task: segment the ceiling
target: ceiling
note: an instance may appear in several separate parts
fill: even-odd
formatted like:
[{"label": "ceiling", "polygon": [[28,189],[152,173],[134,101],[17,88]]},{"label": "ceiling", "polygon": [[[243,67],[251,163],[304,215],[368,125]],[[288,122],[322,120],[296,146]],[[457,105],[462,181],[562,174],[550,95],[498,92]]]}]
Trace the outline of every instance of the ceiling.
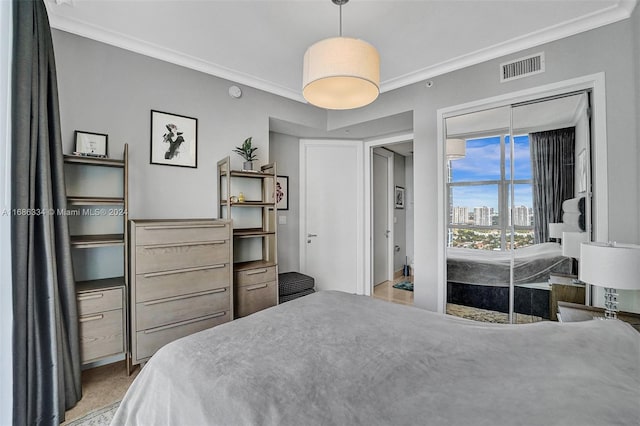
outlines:
[{"label": "ceiling", "polygon": [[[230,80],[238,84],[252,87],[302,102],[302,58],[307,47],[319,40],[339,35],[339,8],[329,0],[208,0],[128,0],[45,0],[52,27],[80,35]],[[343,35],[367,40],[378,49],[381,59],[381,92],[388,91],[477,63],[509,54],[627,18],[635,6],[637,0],[475,0],[465,1],[443,0],[352,0],[343,7]]]}]

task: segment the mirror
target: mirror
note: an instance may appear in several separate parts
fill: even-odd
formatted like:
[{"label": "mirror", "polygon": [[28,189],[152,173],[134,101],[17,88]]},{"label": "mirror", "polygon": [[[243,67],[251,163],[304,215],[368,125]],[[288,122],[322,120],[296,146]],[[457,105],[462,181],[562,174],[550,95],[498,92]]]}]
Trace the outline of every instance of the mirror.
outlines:
[{"label": "mirror", "polygon": [[588,240],[590,233],[590,217],[588,191],[589,145],[588,94],[582,93],[491,109],[446,118],[447,219],[447,313],[481,321],[510,323],[525,323],[556,319],[556,305],[558,300],[584,303],[585,288],[577,282],[577,261],[580,242]]}]

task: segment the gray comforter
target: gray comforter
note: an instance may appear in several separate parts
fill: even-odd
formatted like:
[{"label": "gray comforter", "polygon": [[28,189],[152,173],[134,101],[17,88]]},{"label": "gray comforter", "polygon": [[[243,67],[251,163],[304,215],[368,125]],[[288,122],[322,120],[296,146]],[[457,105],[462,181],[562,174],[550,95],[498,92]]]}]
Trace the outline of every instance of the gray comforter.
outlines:
[{"label": "gray comforter", "polygon": [[592,321],[560,324],[548,322],[525,325],[503,325],[479,323],[359,296],[336,292],[319,292],[170,343],[155,354],[133,383],[116,414],[112,425],[523,425],[640,425],[640,335],[628,325],[618,321]]},{"label": "gray comforter", "polygon": [[514,284],[537,283],[547,283],[551,272],[569,274],[572,270],[572,259],[562,255],[562,247],[557,243],[543,243],[518,249],[513,252],[470,249],[452,247],[447,249],[447,281],[458,283],[505,286],[509,286],[511,271],[511,255],[513,254],[513,268]]}]

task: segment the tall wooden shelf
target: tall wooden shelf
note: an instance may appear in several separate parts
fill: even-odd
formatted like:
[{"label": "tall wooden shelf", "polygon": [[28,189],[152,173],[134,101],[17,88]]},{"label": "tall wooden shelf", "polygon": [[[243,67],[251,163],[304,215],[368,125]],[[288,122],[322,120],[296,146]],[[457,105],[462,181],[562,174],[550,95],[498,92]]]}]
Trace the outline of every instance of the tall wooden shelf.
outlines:
[{"label": "tall wooden shelf", "polygon": [[[235,317],[241,317],[277,304],[278,300],[277,265],[277,209],[275,197],[277,172],[275,163],[265,165],[258,171],[232,170],[229,156],[217,162],[218,175],[219,213],[220,218],[233,220]],[[238,197],[242,191],[246,199],[242,201],[236,199],[232,201],[232,197]]]},{"label": "tall wooden shelf", "polygon": [[[128,366],[128,340],[127,321],[128,289],[127,234],[126,230],[128,219],[128,145],[124,144],[123,159],[99,158],[70,155],[64,155],[68,212],[71,234],[70,243],[76,272],[76,290],[78,303],[82,364],[87,367],[127,359]],[[117,258],[119,251],[108,254],[116,259],[115,264],[122,262],[122,269],[110,270],[99,263],[101,252],[86,252],[106,247],[122,247],[122,259]],[[105,179],[100,169],[118,169],[122,171],[105,172],[113,180]],[[122,186],[114,188],[112,183],[120,180],[121,173]],[[72,220],[76,227],[71,226]]]}]

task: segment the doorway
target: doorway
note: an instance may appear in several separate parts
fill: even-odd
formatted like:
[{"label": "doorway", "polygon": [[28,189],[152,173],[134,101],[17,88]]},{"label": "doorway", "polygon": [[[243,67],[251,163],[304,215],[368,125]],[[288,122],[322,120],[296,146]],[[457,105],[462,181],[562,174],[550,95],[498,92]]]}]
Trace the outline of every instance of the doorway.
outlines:
[{"label": "doorway", "polygon": [[394,248],[393,211],[393,185],[394,157],[393,152],[382,147],[373,149],[372,172],[372,191],[373,207],[372,211],[373,221],[372,233],[373,237],[373,282],[374,286],[393,279],[393,252]]},{"label": "doorway", "polygon": [[[393,136],[368,140],[364,143],[365,161],[364,182],[365,206],[365,241],[371,241],[365,247],[365,294],[374,296],[374,287],[382,285],[390,287],[394,280],[412,282],[412,276],[403,277],[403,272],[410,273],[409,265],[413,258],[413,133],[404,133]],[[387,300],[397,299],[402,303],[406,303],[410,299],[412,305],[413,293],[391,298]],[[411,290],[399,290],[391,288],[387,293],[400,292],[405,293]]]}]

